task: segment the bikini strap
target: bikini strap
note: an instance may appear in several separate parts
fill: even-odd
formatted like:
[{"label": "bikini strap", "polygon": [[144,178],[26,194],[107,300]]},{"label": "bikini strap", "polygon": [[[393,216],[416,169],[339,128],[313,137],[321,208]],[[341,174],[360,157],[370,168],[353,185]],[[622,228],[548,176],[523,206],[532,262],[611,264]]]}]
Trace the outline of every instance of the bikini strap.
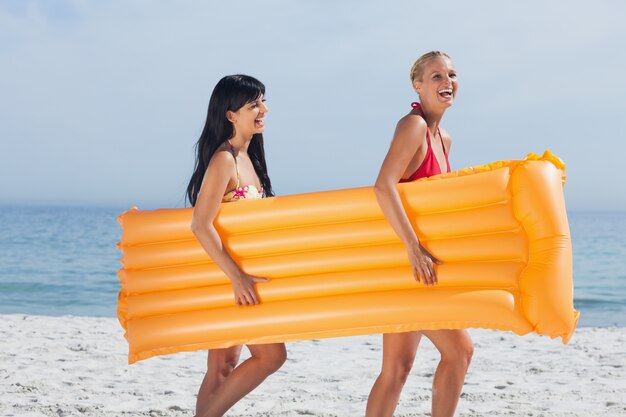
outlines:
[{"label": "bikini strap", "polygon": [[227,142],[226,142],[230,150],[235,162],[236,170],[237,181],[236,188],[238,189],[240,186],[240,175],[238,167],[237,159],[235,154],[235,150],[233,146],[228,139]]},{"label": "bikini strap", "polygon": [[447,151],[446,151],[442,136],[439,126],[437,130],[437,131],[440,137],[440,139],[442,147],[444,154],[446,157],[447,159]]},{"label": "bikini strap", "polygon": [[426,126],[427,133],[426,138],[427,136],[427,140],[428,148],[432,148],[431,137],[430,129]]},{"label": "bikini strap", "polygon": [[[423,111],[419,102],[412,102],[411,105],[412,108],[419,111],[423,119],[424,115]],[[427,126],[427,137],[428,147],[431,148],[430,131]]]},{"label": "bikini strap", "polygon": [[442,147],[446,161],[446,164],[448,172],[450,172],[451,171],[450,164],[448,157],[448,153],[447,153],[441,132],[438,126],[438,132],[439,134]]},{"label": "bikini strap", "polygon": [[[412,102],[411,104],[411,108],[419,110],[423,118],[423,111],[419,102]],[[440,129],[438,126],[437,131],[439,135],[442,146],[443,152],[447,159],[447,154]],[[430,131],[427,127],[427,134],[428,146],[431,147],[430,132]]]}]

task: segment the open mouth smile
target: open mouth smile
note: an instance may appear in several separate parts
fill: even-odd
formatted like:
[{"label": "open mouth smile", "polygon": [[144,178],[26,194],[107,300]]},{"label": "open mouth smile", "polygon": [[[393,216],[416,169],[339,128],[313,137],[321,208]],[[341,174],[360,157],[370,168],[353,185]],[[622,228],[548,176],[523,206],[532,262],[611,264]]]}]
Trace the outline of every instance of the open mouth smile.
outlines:
[{"label": "open mouth smile", "polygon": [[453,89],[451,88],[445,88],[447,89],[442,89],[438,91],[438,94],[442,97],[446,99],[449,99],[453,97]]}]

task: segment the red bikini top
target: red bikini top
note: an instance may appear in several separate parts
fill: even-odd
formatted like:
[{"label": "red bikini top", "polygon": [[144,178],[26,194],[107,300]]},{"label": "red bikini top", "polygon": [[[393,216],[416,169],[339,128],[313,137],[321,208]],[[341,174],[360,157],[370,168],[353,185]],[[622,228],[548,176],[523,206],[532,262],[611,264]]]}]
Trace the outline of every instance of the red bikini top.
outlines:
[{"label": "red bikini top", "polygon": [[[425,158],[424,159],[419,167],[412,175],[405,179],[401,179],[400,182],[407,182],[414,181],[418,179],[435,175],[442,174],[441,169],[431,145],[431,137],[430,130],[427,128],[427,142],[428,146]],[[450,166],[447,153],[440,133],[439,131],[439,135],[446,160],[447,168],[446,172],[450,172]],[[412,109],[418,109],[423,116],[423,112],[420,104],[415,102],[416,103],[411,103]]]}]

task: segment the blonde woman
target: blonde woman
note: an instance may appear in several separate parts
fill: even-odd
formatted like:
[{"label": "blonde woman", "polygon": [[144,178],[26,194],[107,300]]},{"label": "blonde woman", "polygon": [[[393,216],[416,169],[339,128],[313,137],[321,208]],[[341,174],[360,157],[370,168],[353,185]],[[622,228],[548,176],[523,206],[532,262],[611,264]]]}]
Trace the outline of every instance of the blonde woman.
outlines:
[{"label": "blonde woman", "polygon": [[[445,111],[453,104],[458,88],[457,74],[451,59],[447,54],[439,51],[432,51],[420,57],[412,67],[410,75],[412,86],[419,96],[421,102],[412,104],[412,110],[398,122],[389,150],[381,168],[374,188],[379,205],[390,224],[405,245],[416,281],[428,286],[438,285],[434,265],[441,263],[422,246],[410,223],[397,190],[397,184],[451,171],[448,156],[451,145],[451,137],[440,125]],[[367,404],[366,417],[392,417],[403,387],[412,367],[420,340],[424,335],[432,342],[442,355],[434,376],[432,392],[432,417],[450,417],[454,414],[473,352],[473,344],[466,330],[436,330],[387,334],[383,335],[383,350],[382,369],[371,391]]]}]

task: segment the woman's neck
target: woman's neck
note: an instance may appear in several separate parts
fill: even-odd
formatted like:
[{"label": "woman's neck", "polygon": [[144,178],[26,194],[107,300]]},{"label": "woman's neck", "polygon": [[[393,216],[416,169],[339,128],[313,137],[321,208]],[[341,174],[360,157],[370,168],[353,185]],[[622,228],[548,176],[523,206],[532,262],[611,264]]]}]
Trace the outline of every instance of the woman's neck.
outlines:
[{"label": "woman's neck", "polygon": [[435,134],[439,128],[439,125],[442,118],[445,110],[434,110],[428,107],[426,107],[422,104],[421,108],[423,116],[427,124],[428,128],[432,134]]},{"label": "woman's neck", "polygon": [[230,144],[239,152],[242,152],[247,153],[248,148],[253,136],[248,137],[242,136],[236,134],[231,138],[229,140]]}]

